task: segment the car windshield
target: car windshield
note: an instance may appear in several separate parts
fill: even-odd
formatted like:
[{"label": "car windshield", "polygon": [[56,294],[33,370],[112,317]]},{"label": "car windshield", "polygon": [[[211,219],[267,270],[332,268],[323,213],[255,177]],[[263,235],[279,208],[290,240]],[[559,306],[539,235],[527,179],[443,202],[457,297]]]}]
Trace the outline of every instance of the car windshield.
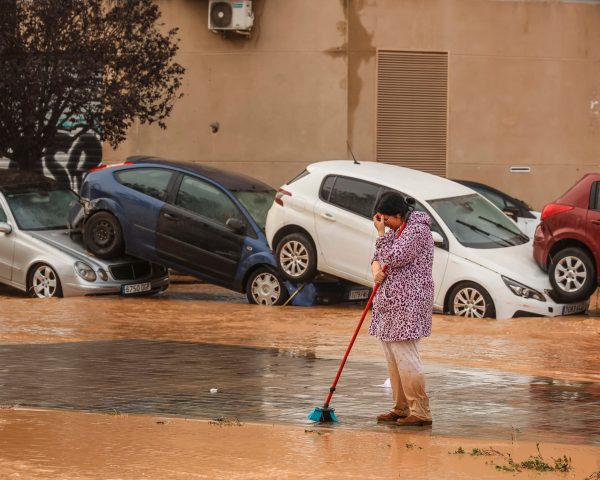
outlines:
[{"label": "car windshield", "polygon": [[484,249],[515,246],[527,243],[528,239],[509,218],[504,215],[485,199],[476,194],[433,200],[428,202],[441,217],[459,242],[466,247]]},{"label": "car windshield", "polygon": [[275,193],[274,189],[269,191],[234,191],[233,193],[240,202],[245,207],[261,229],[264,231],[266,221],[267,213],[273,203],[275,197]]},{"label": "car windshield", "polygon": [[50,230],[67,228],[68,224],[68,213],[73,201],[77,201],[77,197],[75,193],[67,189],[52,190],[38,189],[32,188],[24,191],[11,192],[6,194],[6,199],[18,225],[21,230]]}]

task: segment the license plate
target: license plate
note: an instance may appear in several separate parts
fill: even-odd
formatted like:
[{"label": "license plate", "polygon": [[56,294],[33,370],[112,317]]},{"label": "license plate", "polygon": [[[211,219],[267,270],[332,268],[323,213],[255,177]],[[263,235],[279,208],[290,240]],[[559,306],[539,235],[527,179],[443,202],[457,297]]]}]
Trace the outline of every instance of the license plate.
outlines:
[{"label": "license plate", "polygon": [[150,281],[145,283],[126,285],[122,286],[122,293],[126,295],[128,294],[132,294],[145,292],[151,290],[151,285]]},{"label": "license plate", "polygon": [[584,312],[587,308],[588,306],[588,302],[582,302],[580,303],[564,305],[562,315],[567,315],[571,314]]},{"label": "license plate", "polygon": [[351,290],[349,293],[349,300],[358,300],[365,299],[369,298],[370,292],[370,290],[366,289],[363,289],[359,290]]}]

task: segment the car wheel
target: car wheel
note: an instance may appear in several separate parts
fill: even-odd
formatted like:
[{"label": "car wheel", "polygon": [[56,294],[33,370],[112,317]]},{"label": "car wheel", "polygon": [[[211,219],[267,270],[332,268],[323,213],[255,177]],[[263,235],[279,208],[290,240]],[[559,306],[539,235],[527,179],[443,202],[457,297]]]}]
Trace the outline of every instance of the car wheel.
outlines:
[{"label": "car wheel", "polygon": [[472,318],[485,318],[483,317],[495,318],[496,314],[492,298],[484,288],[473,282],[463,282],[454,286],[449,296],[449,314]]},{"label": "car wheel", "polygon": [[86,248],[97,257],[106,259],[116,257],[122,254],[124,250],[124,246],[122,230],[118,220],[115,216],[107,212],[102,211],[94,214],[85,222],[83,237]]},{"label": "car wheel", "polygon": [[303,233],[294,233],[286,236],[279,242],[276,251],[277,263],[280,270],[287,279],[297,282],[307,282],[312,280],[317,274],[317,262],[316,253],[312,243]]},{"label": "car wheel", "polygon": [[564,302],[575,302],[587,299],[594,291],[596,287],[596,274],[593,260],[590,257],[584,250],[574,247],[569,247],[560,251],[553,257],[549,267],[549,280],[553,288],[555,294],[556,300]]},{"label": "car wheel", "polygon": [[264,267],[256,270],[251,274],[247,281],[246,288],[246,293],[248,300],[251,304],[255,304],[271,306],[275,306],[282,305],[289,297],[288,291],[279,276],[269,269]]},{"label": "car wheel", "polygon": [[62,297],[62,289],[60,280],[55,270],[47,264],[39,264],[30,270],[28,277],[27,291],[31,297],[41,298]]}]

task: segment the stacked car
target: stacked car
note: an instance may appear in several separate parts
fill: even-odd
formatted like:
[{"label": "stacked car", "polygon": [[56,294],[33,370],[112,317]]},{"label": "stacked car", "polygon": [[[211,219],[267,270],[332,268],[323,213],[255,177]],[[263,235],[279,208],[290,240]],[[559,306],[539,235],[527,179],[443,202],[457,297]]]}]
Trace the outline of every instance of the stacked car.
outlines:
[{"label": "stacked car", "polygon": [[422,172],[383,163],[346,161],[329,161],[311,164],[297,176],[279,189],[267,217],[266,232],[269,243],[275,252],[279,268],[286,277],[298,281],[307,281],[322,272],[365,285],[372,285],[370,266],[375,240],[375,230],[372,223],[375,205],[383,193],[391,190],[416,199],[416,209],[426,212],[432,219],[432,233],[436,245],[434,258],[435,308],[440,311],[462,316],[508,318],[513,316],[534,315],[552,316],[586,311],[586,299],[577,299],[567,303],[554,297],[549,279],[533,261],[529,239],[502,211],[471,189],[452,181]]},{"label": "stacked car", "polygon": [[98,167],[85,176],[79,196],[46,177],[11,171],[0,177],[0,281],[42,297],[78,294],[119,293],[127,295],[159,292],[168,287],[168,268],[245,294],[251,303],[281,306],[310,284],[297,298],[319,295],[316,280],[331,279],[326,287],[344,291],[344,298],[365,299],[373,283],[370,267],[376,233],[372,222],[375,206],[382,195],[390,190],[415,199],[415,208],[430,215],[434,247],[435,310],[461,316],[505,318],[532,315],[551,316],[585,312],[589,298],[600,282],[600,174],[589,174],[540,213],[532,211],[525,203],[488,186],[469,181],[453,181],[419,171],[382,163],[339,160],[313,163],[277,190],[254,178],[200,164],[137,155],[118,165]]},{"label": "stacked car", "polygon": [[47,297],[114,293],[128,295],[161,292],[169,286],[169,277],[167,269],[160,265],[123,255],[119,255],[109,261],[88,255],[76,233],[70,230],[67,219],[70,208],[78,202],[77,195],[57,182],[41,175],[18,171],[3,171],[0,177],[0,282],[27,292],[34,297]]}]

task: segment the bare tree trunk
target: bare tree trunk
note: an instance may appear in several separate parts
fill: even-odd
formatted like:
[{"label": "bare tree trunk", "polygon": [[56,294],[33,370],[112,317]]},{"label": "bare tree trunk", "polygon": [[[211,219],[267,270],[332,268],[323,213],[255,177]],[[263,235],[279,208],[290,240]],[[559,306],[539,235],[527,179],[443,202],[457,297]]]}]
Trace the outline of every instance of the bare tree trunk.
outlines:
[{"label": "bare tree trunk", "polygon": [[24,144],[21,144],[15,149],[13,159],[21,171],[32,171],[39,172],[41,171],[42,149],[28,147]]}]

